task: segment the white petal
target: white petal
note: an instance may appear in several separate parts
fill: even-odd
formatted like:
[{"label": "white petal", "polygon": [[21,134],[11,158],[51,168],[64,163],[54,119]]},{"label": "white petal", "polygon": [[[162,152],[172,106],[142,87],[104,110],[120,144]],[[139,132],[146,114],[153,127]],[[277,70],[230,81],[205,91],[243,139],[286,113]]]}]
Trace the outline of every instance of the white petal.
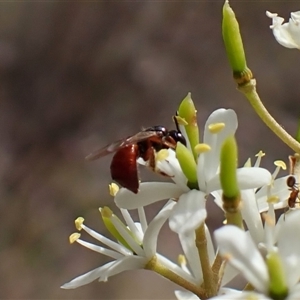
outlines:
[{"label": "white petal", "polygon": [[191,269],[192,273],[195,278],[197,282],[197,285],[200,285],[203,281],[203,276],[202,269],[199,257],[199,253],[197,248],[195,244],[195,231],[189,231],[191,232],[187,232],[184,234],[179,234],[179,239],[185,256],[188,262]]},{"label": "white petal", "polygon": [[214,202],[216,203],[219,208],[223,210],[223,205],[222,194],[223,194],[221,190],[216,191],[212,192],[211,193],[211,194],[214,198]]},{"label": "white petal", "polygon": [[270,27],[273,31],[274,36],[278,43],[285,47],[290,48],[296,48],[300,49],[300,26],[298,17],[299,13],[300,12],[292,13],[291,15],[291,19],[290,17],[289,23],[286,23],[282,24],[284,20],[284,19],[280,17],[276,14],[271,13],[267,11],[266,13],[268,17],[272,18],[272,24]]},{"label": "white petal", "polygon": [[[206,191],[206,182],[210,180],[217,172],[219,167],[219,159],[220,149],[223,142],[229,135],[233,135],[237,128],[237,115],[233,110],[229,109],[218,109],[209,116],[206,122],[204,130],[203,143],[208,144],[211,148],[211,150],[200,155],[199,154],[197,173],[200,190]],[[212,134],[209,129],[209,125],[217,123],[225,123],[223,130],[216,134]]]},{"label": "white petal", "polygon": [[[287,206],[287,200],[289,197],[291,192],[288,188],[286,181],[289,176],[290,175],[276,179],[271,187],[271,195],[277,196],[278,198],[278,202],[274,204],[274,208],[277,209],[286,208]],[[267,202],[268,197],[267,192],[267,186],[263,186],[256,194],[256,197],[259,210],[261,212],[267,211],[269,208],[269,206]]]},{"label": "white petal", "polygon": [[138,208],[138,212],[141,228],[141,230],[143,233],[144,234],[148,226],[147,224],[147,220],[145,212],[144,207],[140,207]]},{"label": "white petal", "polygon": [[171,212],[173,208],[176,203],[171,201],[169,201],[165,206],[154,218],[149,224],[144,236],[143,244],[143,248],[145,252],[145,256],[149,259],[151,259],[156,253],[158,235],[163,225],[170,215]]},{"label": "white petal", "polygon": [[180,300],[202,300],[199,297],[192,293],[188,291],[184,291],[176,290],[174,292],[177,299]]},{"label": "white petal", "polygon": [[120,210],[129,230],[133,233],[136,239],[141,243],[143,239],[143,235],[141,230],[139,229],[141,228],[140,223],[137,227],[137,223],[134,222],[131,216],[128,211],[129,210],[124,209],[120,209]]},{"label": "white petal", "polygon": [[120,273],[124,271],[131,270],[139,269],[143,269],[148,262],[146,258],[134,255],[130,256],[127,256],[123,258],[118,260],[103,272],[100,277],[99,281],[105,281],[110,277]]},{"label": "white petal", "polygon": [[205,223],[205,231],[207,243],[207,247],[209,256],[209,261],[211,264],[212,265],[214,261],[215,257],[215,253],[214,246],[212,240],[211,235],[208,228]]},{"label": "white petal", "polygon": [[158,262],[165,266],[165,267],[174,273],[195,285],[199,284],[198,283],[192,275],[188,273],[179,266],[171,261],[165,257],[159,254],[157,254],[157,256]]},{"label": "white petal", "polygon": [[287,298],[287,300],[299,300],[300,298],[300,284],[296,284],[298,285],[294,286],[291,292]]},{"label": "white petal", "polygon": [[267,268],[263,259],[250,236],[240,229],[236,227],[231,225],[227,225],[215,231],[215,238],[220,250],[220,255],[225,256],[229,263],[239,270],[250,283],[258,290],[262,292],[267,293],[269,284],[269,280]]},{"label": "white petal", "polygon": [[173,149],[168,149],[168,153],[169,153],[168,157],[164,160],[160,161],[157,162],[157,169],[166,174],[169,175],[172,180],[185,192],[186,192],[190,189],[187,187],[187,179],[183,173],[180,165],[179,162],[176,157],[175,151],[171,150]]},{"label": "white petal", "polygon": [[110,219],[115,228],[118,232],[124,239],[133,251],[135,253],[140,256],[144,256],[144,251],[140,244],[137,241],[133,235],[132,237],[132,235],[124,225],[115,215],[112,215],[112,216]]},{"label": "white petal", "polygon": [[278,233],[278,247],[280,255],[284,262],[285,270],[289,283],[289,287],[293,286],[299,281],[300,275],[300,240],[299,236],[300,230],[300,210],[296,211],[292,211],[286,214],[285,219],[281,224]]},{"label": "white petal", "polygon": [[233,290],[228,289],[227,293],[223,294],[220,293],[220,295],[209,299],[214,300],[256,300],[273,300],[270,298],[265,296],[265,295],[254,292],[239,291]]},{"label": "white petal", "polygon": [[[263,168],[255,167],[247,168],[249,167],[245,167],[237,169],[237,179],[239,186],[241,190],[245,189],[249,189],[256,188],[271,184],[272,180],[272,176],[270,172],[267,170]],[[219,175],[220,174],[216,174],[216,175],[212,177],[210,181],[207,182],[207,193],[208,193],[221,189]]]},{"label": "white petal", "polygon": [[255,167],[251,167],[253,168],[243,168],[237,169],[237,176],[240,189],[248,189],[262,187],[262,186],[271,184],[272,180],[272,176],[270,172],[267,170],[263,168]]},{"label": "white petal", "polygon": [[[274,203],[274,208],[277,209],[285,208],[287,205],[287,200],[290,194],[290,192],[288,189],[286,182],[288,176],[282,177],[275,180],[271,189],[271,195],[274,195],[278,197],[278,203]],[[268,187],[264,186],[256,193],[257,205],[258,203],[259,211],[262,212],[266,211],[270,208],[267,202],[268,196],[267,191]]]},{"label": "white petal", "polygon": [[205,221],[207,214],[205,206],[206,201],[204,193],[200,191],[196,190],[192,190],[189,192],[181,195],[169,218],[169,223],[170,229],[177,233],[182,233],[193,231],[201,225]]},{"label": "white petal", "polygon": [[109,267],[113,265],[116,261],[111,261],[113,262],[110,262],[89,272],[77,277],[69,282],[60,287],[64,289],[73,289],[81,286],[90,283],[100,277],[102,273],[104,273]]},{"label": "white petal", "polygon": [[226,285],[234,278],[239,274],[239,271],[231,265],[230,264],[226,264],[223,277],[222,279],[221,286],[225,286]]},{"label": "white petal", "polygon": [[148,205],[155,202],[171,198],[178,198],[182,194],[182,190],[176,185],[172,183],[158,182],[145,182],[140,184],[140,191],[136,194],[133,193],[125,188],[121,188],[115,197],[115,202],[118,207],[122,208],[131,209],[135,209],[139,207]]},{"label": "white petal", "polygon": [[246,223],[249,231],[256,244],[261,243],[264,239],[264,231],[262,222],[261,218],[256,201],[254,190],[255,189],[251,189],[249,190],[242,190],[241,193],[242,202],[241,209],[242,216]]}]

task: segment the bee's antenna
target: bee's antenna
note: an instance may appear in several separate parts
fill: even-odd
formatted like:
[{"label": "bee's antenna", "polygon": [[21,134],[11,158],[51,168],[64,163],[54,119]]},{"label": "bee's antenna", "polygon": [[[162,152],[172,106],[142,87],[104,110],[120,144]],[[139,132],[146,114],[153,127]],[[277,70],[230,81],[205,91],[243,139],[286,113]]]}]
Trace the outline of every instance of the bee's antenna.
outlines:
[{"label": "bee's antenna", "polygon": [[175,116],[173,116],[173,120],[175,124],[176,128],[177,131],[181,133],[181,130],[180,132],[178,121],[176,117],[178,116],[178,112],[177,110]]}]

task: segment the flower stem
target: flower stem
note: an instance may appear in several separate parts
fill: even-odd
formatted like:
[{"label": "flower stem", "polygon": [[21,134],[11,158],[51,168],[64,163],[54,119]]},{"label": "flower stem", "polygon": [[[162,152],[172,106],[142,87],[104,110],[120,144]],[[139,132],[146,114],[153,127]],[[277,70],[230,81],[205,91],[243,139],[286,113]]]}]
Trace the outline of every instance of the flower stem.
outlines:
[{"label": "flower stem", "polygon": [[207,241],[205,232],[205,228],[204,224],[200,225],[196,230],[196,246],[198,250],[200,260],[203,274],[204,286],[206,293],[206,297],[210,298],[217,295],[218,289],[217,291],[218,287],[217,283],[218,281],[211,267],[209,260],[209,258],[207,246]]},{"label": "flower stem", "polygon": [[201,298],[202,299],[206,299],[205,294],[206,294],[204,289],[200,287],[195,285],[172,271],[161,263],[158,260],[156,256],[154,256],[147,264],[144,269],[148,269],[154,271],[164,277],[184,288],[190,291]]},{"label": "flower stem", "polygon": [[226,222],[227,224],[234,225],[241,229],[244,229],[243,225],[243,221],[242,216],[240,210],[236,210],[238,211],[232,212],[227,211],[225,212]]},{"label": "flower stem", "polygon": [[251,79],[250,82],[244,85],[238,86],[238,90],[245,95],[256,112],[261,119],[279,138],[293,150],[297,153],[300,153],[300,144],[290,135],[284,130],[280,124],[278,124],[276,120],[272,117],[263,104],[256,90],[256,79]]},{"label": "flower stem", "polygon": [[212,270],[216,279],[218,282],[218,290],[220,289],[221,283],[223,278],[226,262],[218,252],[215,257],[215,259],[212,266]]}]

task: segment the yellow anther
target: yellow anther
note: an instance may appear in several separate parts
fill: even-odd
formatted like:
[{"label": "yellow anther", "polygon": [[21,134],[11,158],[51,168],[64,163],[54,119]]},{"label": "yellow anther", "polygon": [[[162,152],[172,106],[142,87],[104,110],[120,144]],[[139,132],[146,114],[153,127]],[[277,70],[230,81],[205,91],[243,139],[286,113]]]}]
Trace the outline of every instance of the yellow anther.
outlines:
[{"label": "yellow anther", "polygon": [[75,221],[75,225],[76,229],[80,231],[81,229],[82,231],[82,227],[84,220],[84,218],[82,217],[78,217]]},{"label": "yellow anther", "polygon": [[111,196],[115,197],[119,190],[119,188],[117,184],[113,183],[112,183],[110,184],[109,185],[109,192]]},{"label": "yellow anther", "polygon": [[197,154],[199,154],[210,151],[211,149],[211,148],[208,144],[202,143],[200,143],[196,145],[194,149]]},{"label": "yellow anther", "polygon": [[183,264],[185,266],[187,264],[185,256],[183,254],[179,254],[181,255],[178,255],[178,260],[177,258],[178,264],[182,266]]},{"label": "yellow anther", "polygon": [[69,236],[69,240],[70,244],[71,244],[77,241],[80,237],[81,236],[80,233],[76,233],[78,232],[74,233]]},{"label": "yellow anther", "polygon": [[175,116],[176,120],[177,121],[179,125],[183,125],[184,126],[188,125],[188,122],[183,118],[179,116]]},{"label": "yellow anther", "polygon": [[213,123],[215,124],[210,124],[208,127],[209,131],[213,134],[214,134],[218,133],[224,129],[225,125],[225,123]]},{"label": "yellow anther", "polygon": [[260,150],[255,156],[256,157],[261,157],[265,156],[265,153],[264,152]]},{"label": "yellow anther", "polygon": [[283,169],[283,170],[287,170],[285,169],[287,168],[285,162],[281,160],[276,160],[275,162],[274,160],[274,165]]},{"label": "yellow anther", "polygon": [[267,202],[271,204],[275,204],[279,202],[279,197],[275,195],[270,195],[272,196],[268,197]]},{"label": "yellow anther", "polygon": [[99,210],[103,218],[111,218],[112,214],[113,216],[113,211],[108,207],[106,206],[102,208],[99,208]]},{"label": "yellow anther", "polygon": [[155,157],[156,161],[161,161],[166,159],[169,155],[169,153],[167,149],[164,149],[160,150],[158,153],[157,152]]}]

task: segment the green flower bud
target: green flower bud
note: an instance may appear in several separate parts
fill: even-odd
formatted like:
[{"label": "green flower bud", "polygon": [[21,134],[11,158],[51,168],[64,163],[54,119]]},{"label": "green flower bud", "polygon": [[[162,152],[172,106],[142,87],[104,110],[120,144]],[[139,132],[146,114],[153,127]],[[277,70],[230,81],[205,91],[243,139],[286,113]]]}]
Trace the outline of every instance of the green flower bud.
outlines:
[{"label": "green flower bud", "polygon": [[236,142],[234,136],[229,136],[224,142],[221,149],[220,160],[220,180],[223,192],[223,197],[230,201],[231,198],[233,200],[239,198],[240,193],[238,185],[236,173],[237,165],[237,147]]},{"label": "green flower bud", "polygon": [[250,81],[252,77],[252,73],[247,67],[244,49],[242,39],[240,34],[239,25],[235,16],[234,12],[229,5],[228,0],[226,0],[223,7],[223,12],[222,33],[225,46],[230,65],[233,71],[234,77],[236,81],[240,86]]},{"label": "green flower bud", "polygon": [[179,142],[178,141],[176,148],[176,156],[178,160],[183,172],[187,178],[188,180],[188,186],[193,189],[198,189],[197,176],[197,167],[196,163],[192,154],[184,145]]},{"label": "green flower bud", "polygon": [[189,92],[187,95],[182,101],[179,107],[178,112],[179,117],[185,121],[186,122],[184,126],[192,149],[195,160],[197,159],[198,155],[194,150],[195,146],[200,143],[199,142],[199,130],[197,122],[197,111],[192,100],[191,95]]},{"label": "green flower bud", "polygon": [[273,252],[268,254],[266,261],[268,268],[270,278],[269,295],[270,295],[272,299],[284,299],[287,297],[288,293],[288,289],[287,284],[285,278],[285,274],[281,259],[280,258],[278,254],[278,253]]}]

